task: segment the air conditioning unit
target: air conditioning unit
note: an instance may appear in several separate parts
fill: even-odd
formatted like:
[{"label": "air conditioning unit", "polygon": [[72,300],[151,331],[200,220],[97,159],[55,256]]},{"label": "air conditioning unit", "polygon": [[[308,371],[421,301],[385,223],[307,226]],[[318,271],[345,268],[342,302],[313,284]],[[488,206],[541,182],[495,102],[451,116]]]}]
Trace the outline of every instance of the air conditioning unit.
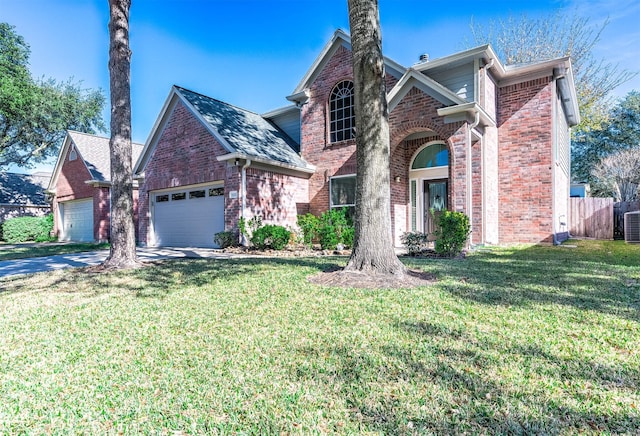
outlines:
[{"label": "air conditioning unit", "polygon": [[624,214],[624,229],[625,241],[628,243],[640,243],[640,211],[636,211],[632,212],[628,212]]}]

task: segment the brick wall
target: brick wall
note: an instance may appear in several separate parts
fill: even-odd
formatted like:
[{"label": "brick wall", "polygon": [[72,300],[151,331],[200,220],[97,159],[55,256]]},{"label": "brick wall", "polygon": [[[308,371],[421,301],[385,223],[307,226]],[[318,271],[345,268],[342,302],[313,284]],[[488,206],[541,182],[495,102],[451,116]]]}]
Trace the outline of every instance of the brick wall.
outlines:
[{"label": "brick wall", "polygon": [[[310,87],[310,98],[308,103],[302,107],[301,116],[302,123],[301,138],[301,153],[303,158],[317,167],[316,173],[309,179],[309,212],[319,214],[329,208],[329,179],[334,176],[352,174],[356,173],[356,155],[355,140],[348,140],[335,143],[329,143],[329,118],[328,103],[330,94],[335,85],[344,80],[353,80],[351,52],[344,47],[340,47],[319,74]],[[386,78],[386,84],[388,91],[397,83],[397,79],[387,73]]]},{"label": "brick wall", "polygon": [[521,242],[552,242],[552,231],[553,202],[552,195],[552,101],[552,84],[550,76],[530,81],[499,88],[498,126],[499,144],[498,156],[499,174],[499,235],[500,243],[505,244]]},{"label": "brick wall", "polygon": [[[239,193],[239,167],[231,166],[217,160],[217,156],[228,153],[211,134],[179,100],[173,109],[147,165],[144,170],[145,178],[140,188],[139,207],[139,237],[141,242],[148,243],[150,214],[149,207],[149,192],[160,189],[225,180],[225,226],[232,222],[237,222],[238,200],[229,198],[229,192],[233,190]],[[231,216],[227,219],[227,213]]]},{"label": "brick wall", "polygon": [[[445,105],[414,88],[403,99],[393,110],[389,117],[390,130],[391,160],[390,164],[392,228],[395,243],[399,245],[399,236],[407,230],[409,214],[408,202],[409,161],[419,144],[402,144],[405,137],[418,132],[432,132],[436,135],[429,140],[439,139],[446,142],[450,148],[451,164],[451,174],[456,174],[449,186],[450,205],[458,210],[465,211],[466,179],[466,151],[464,145],[466,141],[466,131],[463,123],[444,124],[443,119],[436,112]],[[328,98],[335,84],[343,80],[352,80],[351,61],[351,51],[340,47],[311,86],[309,103],[303,106],[301,114],[302,120],[302,157],[317,167],[317,171],[309,181],[309,208],[311,213],[318,214],[329,208],[329,180],[332,176],[356,173],[356,159],[355,140],[350,140],[332,144],[328,142]],[[387,74],[387,89],[389,90],[398,82]],[[400,176],[400,182],[395,182],[395,176]]]},{"label": "brick wall", "polygon": [[92,178],[84,162],[79,155],[74,161],[69,161],[68,154],[70,147],[67,151],[55,188],[56,194],[52,205],[52,209],[54,214],[54,231],[56,235],[60,236],[61,224],[59,210],[59,203],[74,200],[93,198],[94,224],[94,240],[100,240],[100,221],[107,218],[96,214],[99,208],[99,199],[100,193],[94,188],[84,182]]},{"label": "brick wall", "polygon": [[306,179],[272,172],[266,170],[249,167],[246,171],[247,193],[245,218],[249,219],[255,216],[260,216],[264,224],[276,224],[295,228],[297,221],[297,214],[306,212],[306,210],[299,210],[299,205],[305,204],[308,200],[308,184]]}]

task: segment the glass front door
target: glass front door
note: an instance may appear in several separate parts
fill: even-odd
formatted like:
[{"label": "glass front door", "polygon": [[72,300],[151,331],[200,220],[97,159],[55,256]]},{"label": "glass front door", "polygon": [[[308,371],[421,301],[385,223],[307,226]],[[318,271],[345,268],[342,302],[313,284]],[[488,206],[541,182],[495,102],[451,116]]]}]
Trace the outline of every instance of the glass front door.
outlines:
[{"label": "glass front door", "polygon": [[436,224],[438,219],[442,212],[447,209],[447,181],[439,180],[423,180],[423,213],[424,233],[433,233],[436,229]]}]

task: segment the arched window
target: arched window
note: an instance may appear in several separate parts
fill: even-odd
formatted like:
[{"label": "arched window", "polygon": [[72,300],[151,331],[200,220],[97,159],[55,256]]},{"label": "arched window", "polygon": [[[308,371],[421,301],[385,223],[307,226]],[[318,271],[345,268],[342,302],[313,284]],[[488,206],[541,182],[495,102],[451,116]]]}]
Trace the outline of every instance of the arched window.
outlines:
[{"label": "arched window", "polygon": [[355,119],[354,114],[354,96],[353,83],[350,81],[342,81],[335,86],[331,93],[329,102],[330,110],[330,142],[337,142],[354,138]]},{"label": "arched window", "polygon": [[444,144],[433,144],[422,149],[415,157],[411,167],[412,170],[430,168],[443,166],[447,166],[449,162],[449,154],[447,146]]}]

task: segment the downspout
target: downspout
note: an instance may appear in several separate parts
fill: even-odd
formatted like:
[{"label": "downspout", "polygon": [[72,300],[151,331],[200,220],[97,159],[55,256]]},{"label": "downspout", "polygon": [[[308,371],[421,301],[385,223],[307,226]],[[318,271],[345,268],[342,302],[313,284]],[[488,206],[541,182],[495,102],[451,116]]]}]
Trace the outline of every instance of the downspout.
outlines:
[{"label": "downspout", "polygon": [[[482,238],[481,242],[484,246],[486,242],[487,209],[486,192],[486,157],[484,152],[485,144],[485,136],[483,135],[481,139],[481,162],[482,174],[481,181],[482,203]],[[489,81],[487,71],[493,67],[495,63],[495,58],[491,58],[485,66],[484,91],[486,91],[488,79]],[[487,106],[486,97],[483,105]]]},{"label": "downspout", "polygon": [[556,232],[556,221],[557,217],[556,204],[556,194],[555,190],[556,182],[557,155],[558,139],[557,114],[558,94],[558,88],[557,81],[565,76],[562,72],[556,73],[554,68],[553,83],[552,125],[553,133],[552,137],[551,162],[551,173],[552,180],[551,185],[552,219],[552,240],[554,246],[560,245]]},{"label": "downspout", "polygon": [[[468,126],[467,133],[467,172],[466,170],[467,178],[467,214],[471,223],[471,228],[473,229],[473,221],[472,198],[472,190],[473,186],[472,177],[472,158],[471,154],[472,150],[471,142],[472,138],[472,130],[478,126],[480,119],[480,115],[479,111],[475,111],[475,117],[474,122]],[[471,232],[473,235],[473,230]],[[471,240],[473,238],[471,235]]]},{"label": "downspout", "polygon": [[[246,200],[246,170],[251,164],[251,160],[247,159],[245,163],[241,168],[241,192],[242,190],[241,197],[241,218],[243,219],[245,218]],[[246,246],[247,244],[246,235],[242,235],[242,245]]]}]

